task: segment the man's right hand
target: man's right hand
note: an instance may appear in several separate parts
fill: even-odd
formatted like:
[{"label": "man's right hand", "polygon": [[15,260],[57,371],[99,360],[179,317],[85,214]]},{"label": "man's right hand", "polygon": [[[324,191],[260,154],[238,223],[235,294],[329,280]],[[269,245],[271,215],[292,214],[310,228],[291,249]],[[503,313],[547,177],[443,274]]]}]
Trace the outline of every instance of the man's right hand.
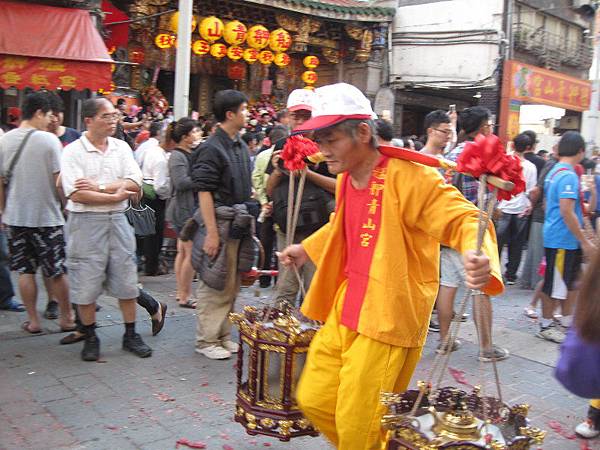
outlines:
[{"label": "man's right hand", "polygon": [[302,267],[308,260],[310,258],[301,244],[294,244],[286,248],[281,252],[277,252],[277,255],[281,264],[288,268],[294,265],[298,268]]},{"label": "man's right hand", "polygon": [[589,261],[595,254],[597,250],[597,248],[591,241],[587,240],[581,243],[581,245],[583,254],[585,260]]},{"label": "man's right hand", "polygon": [[206,236],[204,241],[203,250],[211,259],[215,257],[218,253],[220,241],[219,236],[217,232],[213,233],[209,232]]}]

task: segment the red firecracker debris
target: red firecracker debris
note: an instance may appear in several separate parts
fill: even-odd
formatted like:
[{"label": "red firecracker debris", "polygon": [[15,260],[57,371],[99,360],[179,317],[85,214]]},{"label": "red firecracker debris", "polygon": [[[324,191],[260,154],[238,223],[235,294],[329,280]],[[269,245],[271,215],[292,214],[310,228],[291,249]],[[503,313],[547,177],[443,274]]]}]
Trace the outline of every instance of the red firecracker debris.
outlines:
[{"label": "red firecracker debris", "polygon": [[564,429],[563,424],[557,421],[553,420],[548,422],[548,426],[555,432],[564,438],[570,440],[574,440],[576,439],[576,435],[569,431]]},{"label": "red firecracker debris", "polygon": [[466,376],[464,371],[450,367],[448,367],[448,370],[451,375],[455,380],[458,383],[468,386],[472,387],[472,384],[467,381]]},{"label": "red firecracker debris", "polygon": [[191,441],[187,439],[183,438],[177,440],[176,444],[176,448],[179,448],[180,445],[190,447],[188,448],[201,449],[206,449],[207,447],[205,443],[198,441]]}]

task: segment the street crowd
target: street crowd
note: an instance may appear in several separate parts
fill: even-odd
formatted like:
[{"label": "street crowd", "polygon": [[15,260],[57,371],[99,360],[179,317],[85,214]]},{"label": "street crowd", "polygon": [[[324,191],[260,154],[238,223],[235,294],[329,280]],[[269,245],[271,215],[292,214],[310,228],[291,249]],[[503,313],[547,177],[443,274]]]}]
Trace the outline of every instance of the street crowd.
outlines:
[{"label": "street crowd", "polygon": [[[211,117],[159,115],[99,96],[82,102],[84,132],[63,126],[64,106],[59,96],[46,91],[28,94],[0,140],[0,208],[3,226],[0,236],[0,309],[28,313],[22,331],[33,334],[42,333],[38,310],[36,273],[40,267],[49,300],[43,315],[57,320],[65,334],[60,344],[83,342],[81,357],[86,362],[100,359],[100,341],[95,331],[99,297],[105,292],[118,299],[124,321],[123,349],[143,358],[153,353],[136,330],[136,303],[145,308],[152,320],[152,335],[158,334],[164,326],[168,304],[154,298],[138,284],[138,271],[150,277],[166,274],[169,268],[164,260],[165,234],[170,229],[176,237],[175,275],[177,307],[197,309],[196,352],[210,359],[228,359],[240,348],[232,339],[229,313],[233,310],[243,274],[256,265],[254,235],[264,251],[258,281],[263,289],[274,283],[273,270],[295,266],[299,276],[278,276],[276,300],[300,307],[306,316],[325,323],[313,341],[297,395],[302,410],[338,448],[367,448],[378,440],[378,421],[370,420],[377,409],[378,390],[401,391],[407,388],[428,332],[439,333],[438,354],[459,350],[458,339],[445,346],[452,321],[468,321],[469,314],[456,313],[455,296],[463,285],[478,290],[472,305],[479,338],[479,361],[488,362],[509,358],[509,351],[492,343],[492,297],[501,293],[505,283],[532,290],[532,301],[522,314],[539,319],[538,338],[576,348],[586,342],[600,342],[598,288],[600,262],[595,231],[600,203],[600,179],[594,158],[585,158],[585,143],[579,132],[567,131],[552,150],[539,149],[536,133],[527,130],[515,137],[509,150],[520,159],[526,190],[496,205],[493,230],[484,237],[483,255],[476,254],[479,181],[470,176],[383,157],[376,151],[379,145],[401,146],[455,162],[469,143],[493,133],[491,111],[477,105],[459,112],[436,110],[424,117],[425,136],[395,138],[392,123],[375,117],[368,100],[352,85],[332,85],[312,91],[300,89],[290,92],[285,109],[277,111],[265,101],[249,112],[248,98],[236,89],[217,92]],[[287,246],[290,176],[281,155],[294,132],[308,136],[317,143],[327,163],[308,166],[292,246]],[[592,400],[587,420],[577,427],[577,433],[588,438],[600,435],[600,400]],[[9,271],[17,272],[21,304],[16,300]],[[153,227],[150,233],[136,233],[140,220]],[[500,270],[501,255],[506,248],[506,270]],[[193,277],[199,277],[197,291],[192,293]],[[344,398],[347,406],[335,406],[338,398]],[[360,376],[368,366],[370,379]]]}]

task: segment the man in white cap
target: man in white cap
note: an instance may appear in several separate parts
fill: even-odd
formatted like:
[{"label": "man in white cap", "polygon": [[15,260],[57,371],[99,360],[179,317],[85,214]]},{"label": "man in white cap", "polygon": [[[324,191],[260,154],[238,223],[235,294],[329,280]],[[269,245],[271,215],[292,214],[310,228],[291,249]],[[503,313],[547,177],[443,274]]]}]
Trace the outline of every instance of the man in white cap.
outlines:
[{"label": "man in white cap", "polygon": [[[313,170],[309,169],[303,193],[298,223],[295,234],[295,242],[300,242],[326,223],[333,208],[335,188],[335,177],[330,174],[325,165],[321,164]],[[280,252],[286,247],[288,199],[289,180],[288,173],[283,166],[280,154],[287,140],[283,139],[275,143],[273,155],[266,171],[268,178],[266,186],[266,193],[272,201],[273,217],[277,238],[277,247]],[[296,89],[290,93],[287,103],[287,108],[290,112],[290,120],[292,129],[300,126],[310,118],[312,113],[314,97],[314,92],[306,89]],[[278,284],[278,299],[295,305],[300,287],[298,280],[292,272],[288,272],[279,277]],[[309,288],[315,269],[314,263],[309,262],[299,269],[305,290]]]},{"label": "man in white cap", "polygon": [[283,264],[301,266],[310,259],[318,267],[302,309],[303,314],[312,319],[325,322],[312,341],[297,392],[297,400],[303,412],[325,436],[339,448],[344,450],[381,448],[380,421],[384,409],[379,402],[380,392],[405,392],[420,357],[439,281],[439,249],[441,244],[457,249],[463,254],[467,287],[498,295],[503,289],[493,228],[485,236],[482,256],[475,254],[479,210],[453,187],[446,184],[436,170],[413,162],[385,157],[378,151],[373,120],[375,116],[368,100],[355,86],[341,83],[317,88],[312,117],[297,128],[295,132],[312,132],[332,174],[338,174],[336,210],[329,223],[299,244],[288,247],[279,256]]}]

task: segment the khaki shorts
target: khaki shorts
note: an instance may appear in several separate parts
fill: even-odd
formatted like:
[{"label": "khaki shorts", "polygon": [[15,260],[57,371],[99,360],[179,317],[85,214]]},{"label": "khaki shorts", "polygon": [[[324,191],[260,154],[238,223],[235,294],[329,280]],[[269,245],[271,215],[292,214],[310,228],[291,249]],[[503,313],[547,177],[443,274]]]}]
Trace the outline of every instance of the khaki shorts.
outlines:
[{"label": "khaki shorts", "polygon": [[71,302],[75,304],[86,305],[95,303],[98,297],[106,290],[109,295],[119,299],[135,299],[138,295],[136,254],[136,243],[133,229],[122,212],[104,213],[76,213],[70,212],[66,226],[67,244],[66,248],[70,295]]},{"label": "khaki shorts", "polygon": [[442,247],[440,254],[440,285],[447,287],[457,288],[465,283],[465,272],[462,257],[456,250],[446,247]]}]

